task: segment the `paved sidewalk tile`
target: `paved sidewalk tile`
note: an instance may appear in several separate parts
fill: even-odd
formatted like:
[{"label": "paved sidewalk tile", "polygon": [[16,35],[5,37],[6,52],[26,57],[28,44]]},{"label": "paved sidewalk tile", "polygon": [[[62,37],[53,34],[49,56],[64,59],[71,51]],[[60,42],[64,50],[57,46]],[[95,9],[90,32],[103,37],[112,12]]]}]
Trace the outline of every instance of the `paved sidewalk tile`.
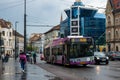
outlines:
[{"label": "paved sidewalk tile", "polygon": [[21,78],[20,74],[21,75],[19,64],[18,62],[14,62],[16,61],[12,58],[9,58],[9,61],[6,63],[4,63],[4,70],[3,75],[2,75],[0,80],[20,80],[20,76]]},{"label": "paved sidewalk tile", "polygon": [[5,68],[4,72],[0,79],[1,80],[53,80],[55,76],[55,75],[41,68],[34,64],[31,64],[27,63],[27,65],[26,72],[24,73],[21,71],[20,64],[18,60],[16,61],[15,62],[14,58],[10,58],[9,60],[10,61],[4,64]]}]

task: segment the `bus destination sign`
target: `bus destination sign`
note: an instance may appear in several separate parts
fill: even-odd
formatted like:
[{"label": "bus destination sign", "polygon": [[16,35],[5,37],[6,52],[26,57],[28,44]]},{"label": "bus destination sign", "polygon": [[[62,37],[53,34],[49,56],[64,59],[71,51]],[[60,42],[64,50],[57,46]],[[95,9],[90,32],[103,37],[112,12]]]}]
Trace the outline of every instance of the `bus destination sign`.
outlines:
[{"label": "bus destination sign", "polygon": [[87,42],[87,39],[86,38],[74,38],[76,39],[71,39],[71,42],[85,42],[83,43]]}]

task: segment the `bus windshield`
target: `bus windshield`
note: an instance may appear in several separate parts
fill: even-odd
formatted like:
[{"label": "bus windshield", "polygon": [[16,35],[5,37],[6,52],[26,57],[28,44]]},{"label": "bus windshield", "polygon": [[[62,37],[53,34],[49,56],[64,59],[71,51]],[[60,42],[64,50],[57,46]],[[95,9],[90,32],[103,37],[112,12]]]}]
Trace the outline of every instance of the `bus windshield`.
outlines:
[{"label": "bus windshield", "polygon": [[93,50],[91,49],[91,45],[89,44],[83,44],[75,43],[71,43],[73,44],[69,44],[68,47],[69,56],[72,58],[83,57],[93,56],[94,54],[93,55]]}]

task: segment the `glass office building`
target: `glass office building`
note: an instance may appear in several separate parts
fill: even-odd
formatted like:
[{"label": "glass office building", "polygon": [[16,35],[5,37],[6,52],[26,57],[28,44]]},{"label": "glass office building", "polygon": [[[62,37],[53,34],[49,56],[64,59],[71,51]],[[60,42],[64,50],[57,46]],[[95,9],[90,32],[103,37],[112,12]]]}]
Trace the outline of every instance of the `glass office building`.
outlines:
[{"label": "glass office building", "polygon": [[66,9],[65,12],[67,16],[67,17],[64,21],[63,20],[60,24],[61,27],[60,32],[63,38],[64,37],[69,36],[69,35],[73,36],[76,35],[85,36],[89,36],[93,37],[95,41],[98,41],[103,34],[104,36],[105,30],[105,15],[103,14],[97,13],[97,9],[93,8],[87,7],[84,5],[83,4],[81,1],[76,1],[71,7],[70,9]]}]

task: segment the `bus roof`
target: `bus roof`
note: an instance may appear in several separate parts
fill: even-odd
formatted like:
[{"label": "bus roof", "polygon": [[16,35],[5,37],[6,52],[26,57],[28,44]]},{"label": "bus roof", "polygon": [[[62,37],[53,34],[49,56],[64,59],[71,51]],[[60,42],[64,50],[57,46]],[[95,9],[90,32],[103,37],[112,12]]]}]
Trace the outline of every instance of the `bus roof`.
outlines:
[{"label": "bus roof", "polygon": [[68,38],[58,38],[60,39],[56,39],[52,41],[52,42],[45,46],[45,48],[49,48],[51,46],[61,45],[65,43],[66,40],[68,40]]},{"label": "bus roof", "polygon": [[52,42],[45,46],[45,48],[47,48],[51,46],[54,46],[66,44],[64,43],[72,38],[92,38],[90,37],[77,36],[68,36],[65,38],[61,38],[53,40]]},{"label": "bus roof", "polygon": [[65,43],[65,41],[69,38],[58,38],[60,39],[53,40],[52,45],[53,46],[57,45],[61,45]]}]

